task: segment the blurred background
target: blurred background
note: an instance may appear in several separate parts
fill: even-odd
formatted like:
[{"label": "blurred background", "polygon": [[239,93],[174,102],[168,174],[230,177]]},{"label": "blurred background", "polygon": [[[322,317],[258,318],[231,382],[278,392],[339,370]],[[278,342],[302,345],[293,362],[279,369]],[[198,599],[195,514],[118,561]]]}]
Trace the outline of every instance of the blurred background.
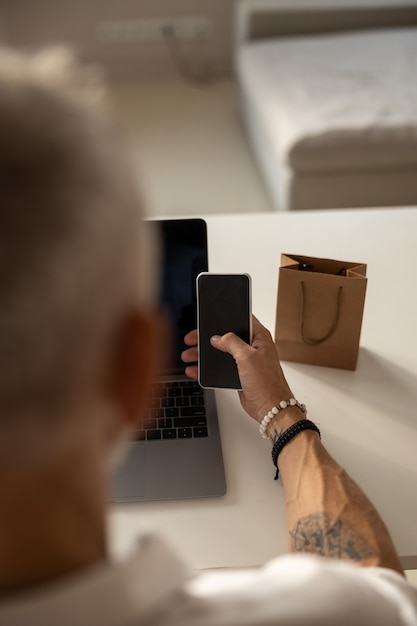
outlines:
[{"label": "blurred background", "polygon": [[113,111],[122,127],[148,201],[149,213],[156,216],[265,211],[272,208],[260,176],[254,163],[239,122],[235,90],[232,77],[233,19],[234,2],[229,0],[76,0],[1,0],[0,5],[0,38],[5,43],[27,49],[63,42],[72,45],[86,61],[100,63],[110,85],[110,97]]},{"label": "blurred background", "polygon": [[417,205],[417,0],[71,0],[0,0],[0,42],[27,49],[63,42],[75,48],[83,60],[101,65],[109,83],[111,107],[124,132],[153,216],[254,212],[277,210],[396,206]]}]

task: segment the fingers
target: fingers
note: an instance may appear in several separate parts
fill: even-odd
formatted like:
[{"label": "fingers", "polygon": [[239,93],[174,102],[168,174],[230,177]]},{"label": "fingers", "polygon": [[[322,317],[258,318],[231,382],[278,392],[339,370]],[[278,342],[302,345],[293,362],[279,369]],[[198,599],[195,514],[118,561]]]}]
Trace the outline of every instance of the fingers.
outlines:
[{"label": "fingers", "polygon": [[[261,335],[270,336],[269,332],[253,314],[252,316],[253,336]],[[198,345],[198,334],[196,328],[185,335],[184,339],[184,343],[188,346],[192,347]]]},{"label": "fingers", "polygon": [[233,333],[226,333],[225,335],[221,336],[216,335],[211,338],[211,345],[217,349],[230,354],[235,358],[240,354],[250,350],[250,346],[239,337]]},{"label": "fingers", "polygon": [[182,352],[181,357],[182,361],[185,363],[192,363],[197,361],[198,359],[198,350],[197,346],[192,346],[194,347],[189,348]]},{"label": "fingers", "polygon": [[[196,363],[198,359],[198,349],[197,345],[198,341],[198,337],[197,330],[193,330],[187,334],[184,338],[184,343],[190,347],[183,351],[181,355],[181,358],[184,363]],[[185,367],[185,375],[194,380],[198,380],[198,365],[190,365]]]},{"label": "fingers", "polygon": [[185,369],[185,374],[190,378],[196,380],[198,380],[198,367],[195,365],[191,366],[187,366]]},{"label": "fingers", "polygon": [[[249,345],[233,333],[227,333],[221,337],[216,335],[211,338],[211,345],[216,348],[222,351],[231,354],[235,359],[239,354],[246,353],[250,349]],[[253,339],[265,334],[270,337],[269,331],[264,327],[256,317],[252,314],[252,321]]]},{"label": "fingers", "polygon": [[[183,351],[181,355],[181,358],[184,363],[195,363],[198,359],[198,349],[197,345],[198,341],[198,337],[197,330],[193,330],[188,333],[184,338],[184,343],[190,347]],[[191,366],[186,368],[185,372],[189,376],[196,379],[199,376],[193,370],[193,366]],[[187,371],[193,372],[193,375],[192,375]]]},{"label": "fingers", "polygon": [[253,314],[252,319],[253,339],[258,338],[263,338],[268,340],[272,340],[271,334],[267,328],[266,328]]},{"label": "fingers", "polygon": [[196,346],[198,343],[198,337],[197,330],[193,330],[191,331],[185,335],[184,339],[184,343],[188,346]]},{"label": "fingers", "polygon": [[266,330],[266,329],[261,323],[255,315],[252,315],[252,326],[253,334],[257,334],[258,333],[263,331],[261,330]]},{"label": "fingers", "polygon": [[[215,336],[211,338],[211,345],[221,351],[231,354],[237,362],[250,358],[253,351],[257,352],[260,348],[263,352],[270,353],[270,348],[274,346],[274,357],[277,358],[275,345],[270,333],[255,316],[252,316],[253,335],[252,342],[252,346],[250,346],[233,333],[227,333],[222,336]],[[198,360],[198,335],[197,330],[193,330],[184,336],[184,342],[187,347],[181,354],[182,361],[186,364],[190,364],[185,369],[186,375],[193,379],[198,379],[198,367],[196,364]]]}]

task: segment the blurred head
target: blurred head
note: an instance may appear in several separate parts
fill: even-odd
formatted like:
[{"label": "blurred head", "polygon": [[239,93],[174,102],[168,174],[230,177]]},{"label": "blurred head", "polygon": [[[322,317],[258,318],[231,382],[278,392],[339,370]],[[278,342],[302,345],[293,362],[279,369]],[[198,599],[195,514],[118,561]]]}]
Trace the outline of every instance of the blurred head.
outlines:
[{"label": "blurred head", "polygon": [[139,314],[150,317],[155,294],[151,235],[142,219],[142,209],[135,183],[113,131],[98,101],[100,90],[91,71],[77,68],[70,54],[61,48],[30,56],[0,49],[0,467],[35,463],[61,451],[80,436],[106,393],[111,407],[113,366],[131,320]]}]

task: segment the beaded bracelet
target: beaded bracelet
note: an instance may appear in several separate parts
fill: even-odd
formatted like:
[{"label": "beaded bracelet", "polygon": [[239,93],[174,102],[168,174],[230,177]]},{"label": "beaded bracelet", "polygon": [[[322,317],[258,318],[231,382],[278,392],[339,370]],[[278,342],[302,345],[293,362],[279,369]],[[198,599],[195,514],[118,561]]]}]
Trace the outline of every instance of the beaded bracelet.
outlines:
[{"label": "beaded bracelet", "polygon": [[275,480],[279,479],[279,472],[277,460],[279,455],[286,444],[293,439],[296,435],[305,430],[312,430],[318,433],[318,434],[321,439],[321,434],[319,428],[312,421],[305,419],[297,422],[287,429],[278,439],[274,444],[272,450],[272,461],[276,469]]},{"label": "beaded bracelet", "polygon": [[306,415],[307,413],[306,406],[297,401],[295,398],[291,398],[285,402],[285,400],[281,401],[278,405],[273,407],[263,419],[260,425],[259,430],[261,436],[266,439],[267,438],[266,429],[270,421],[282,410],[290,406],[296,406]]}]

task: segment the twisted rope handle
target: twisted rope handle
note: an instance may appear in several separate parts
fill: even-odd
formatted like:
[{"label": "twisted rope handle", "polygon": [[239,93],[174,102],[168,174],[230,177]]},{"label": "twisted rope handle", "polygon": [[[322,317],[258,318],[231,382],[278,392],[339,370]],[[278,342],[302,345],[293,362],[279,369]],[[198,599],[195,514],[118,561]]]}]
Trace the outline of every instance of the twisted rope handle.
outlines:
[{"label": "twisted rope handle", "polygon": [[301,281],[300,285],[301,287],[301,316],[300,325],[301,335],[303,342],[309,345],[313,346],[318,345],[324,342],[330,338],[334,333],[338,325],[340,316],[341,302],[343,287],[339,286],[337,297],[336,312],[335,319],[330,329],[326,335],[319,339],[312,339],[307,337],[306,335],[304,326],[305,322],[304,318],[305,316],[305,288],[304,281]]}]

